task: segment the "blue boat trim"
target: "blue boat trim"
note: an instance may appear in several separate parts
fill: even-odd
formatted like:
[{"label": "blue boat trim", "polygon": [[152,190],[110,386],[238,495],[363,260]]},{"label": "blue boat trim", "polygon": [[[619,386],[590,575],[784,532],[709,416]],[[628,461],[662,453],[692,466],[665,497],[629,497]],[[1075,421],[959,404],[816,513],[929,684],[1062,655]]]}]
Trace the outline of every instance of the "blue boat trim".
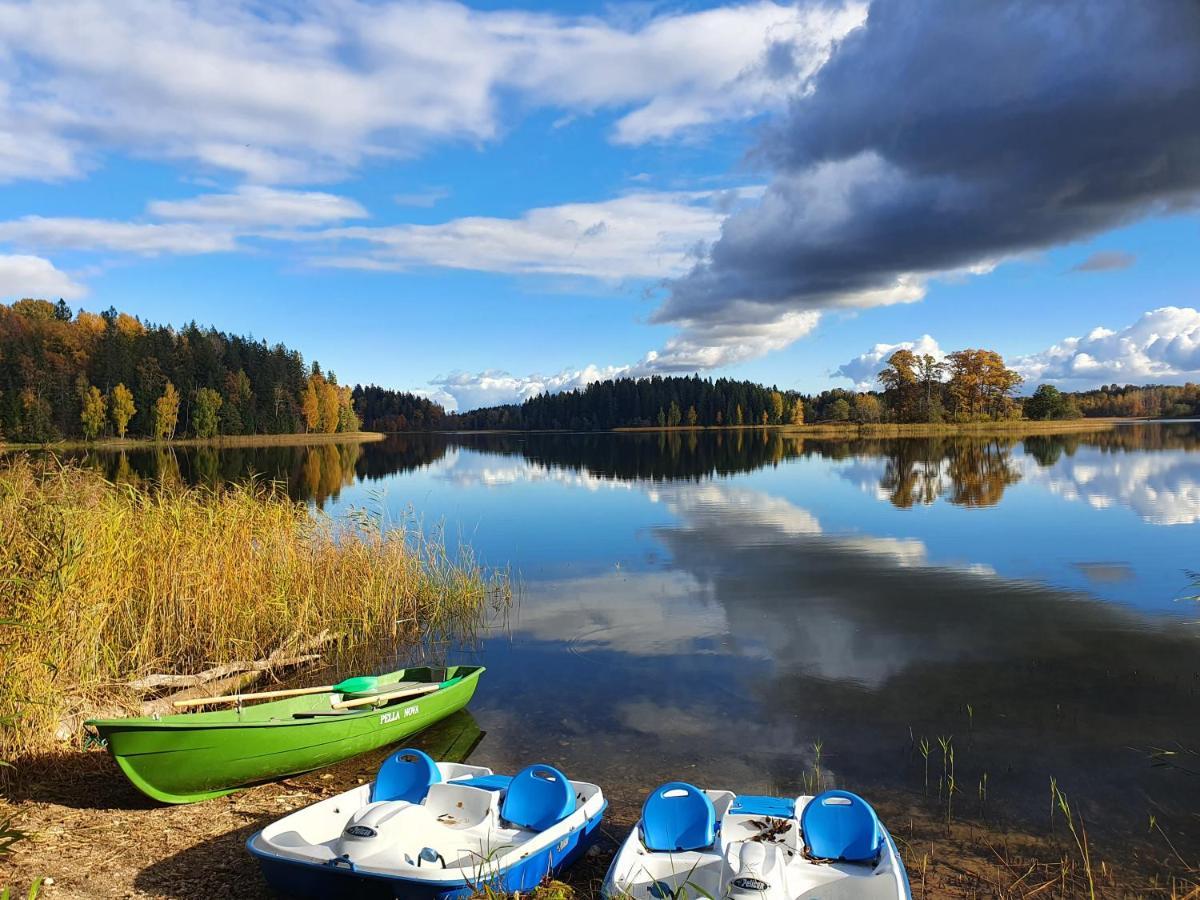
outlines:
[{"label": "blue boat trim", "polygon": [[[388,895],[405,900],[461,900],[476,893],[481,884],[464,878],[431,880],[356,870],[345,859],[319,863],[282,856],[255,848],[253,842],[259,836],[257,832],[246,841],[247,850],[257,858],[264,876],[275,890],[298,897],[324,898],[334,896],[360,896],[356,891],[367,890],[371,897]],[[607,799],[596,814],[562,836],[559,840],[533,855],[520,858],[482,882],[496,890],[508,893],[533,890],[549,873],[557,873],[577,859],[591,844],[608,805]]]},{"label": "blue boat trim", "polygon": [[506,790],[512,781],[514,776],[495,774],[486,776],[477,776],[472,778],[461,780],[456,780],[451,783],[466,786],[495,791]]},{"label": "blue boat trim", "polygon": [[783,818],[793,818],[795,814],[795,799],[755,795],[737,795],[729,812],[733,814],[756,815]]}]

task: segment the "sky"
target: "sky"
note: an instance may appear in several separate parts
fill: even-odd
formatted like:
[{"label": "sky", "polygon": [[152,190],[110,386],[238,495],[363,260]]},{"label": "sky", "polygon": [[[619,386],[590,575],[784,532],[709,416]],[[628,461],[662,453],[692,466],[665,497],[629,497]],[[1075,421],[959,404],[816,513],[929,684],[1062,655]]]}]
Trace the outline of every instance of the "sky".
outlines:
[{"label": "sky", "polygon": [[413,390],[463,410],[620,375],[691,374],[745,378],[808,392],[871,384],[884,359],[900,345],[935,354],[977,345],[999,350],[1028,380],[1074,389],[1105,383],[1200,381],[1200,7],[1191,0],[1011,0],[888,0],[785,3],[317,2],[130,0],[0,3],[0,298],[45,297],[97,312],[112,306],[156,324],[193,321],[295,347],[346,382]]}]

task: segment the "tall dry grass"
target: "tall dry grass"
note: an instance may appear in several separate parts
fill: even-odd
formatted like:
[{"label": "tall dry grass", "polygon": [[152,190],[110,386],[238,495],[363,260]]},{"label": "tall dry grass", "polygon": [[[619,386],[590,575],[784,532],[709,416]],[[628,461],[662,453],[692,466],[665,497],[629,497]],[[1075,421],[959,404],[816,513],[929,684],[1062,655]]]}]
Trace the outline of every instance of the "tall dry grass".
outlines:
[{"label": "tall dry grass", "polygon": [[506,574],[486,572],[468,556],[450,558],[440,543],[423,540],[415,530],[383,529],[378,519],[359,512],[336,520],[313,511],[268,485],[254,484],[212,489],[163,484],[150,488],[110,483],[90,469],[17,457],[0,465],[0,751],[10,757],[52,747],[57,726],[71,704],[111,702],[128,679],[152,672],[187,673],[232,660],[259,659],[289,641],[332,630],[349,646],[394,641],[416,620],[426,635],[459,634],[480,624],[493,603],[510,597]]}]

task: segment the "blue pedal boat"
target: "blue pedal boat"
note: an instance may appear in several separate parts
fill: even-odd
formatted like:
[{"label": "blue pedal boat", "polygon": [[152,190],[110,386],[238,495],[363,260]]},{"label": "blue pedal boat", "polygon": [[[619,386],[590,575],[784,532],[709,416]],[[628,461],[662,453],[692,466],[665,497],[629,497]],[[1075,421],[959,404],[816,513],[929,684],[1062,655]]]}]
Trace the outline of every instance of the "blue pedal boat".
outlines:
[{"label": "blue pedal boat", "polygon": [[486,768],[434,761],[420,750],[404,749],[388,757],[374,781],[285,816],[252,836],[247,843],[269,884],[278,892],[297,897],[405,898],[431,900],[471,896],[486,887],[503,892],[528,891],[574,862],[593,841],[607,803],[598,785],[570,780],[556,768],[542,764],[530,765],[514,776],[499,775]]},{"label": "blue pedal boat", "polygon": [[676,781],[653,790],[645,802],[639,823],[621,847],[607,874],[602,891],[605,898],[631,900],[671,900],[678,897],[711,897],[743,900],[912,900],[907,874],[894,842],[867,801],[848,791],[832,790],[813,797],[785,798],[742,795],[720,790],[705,790]]}]

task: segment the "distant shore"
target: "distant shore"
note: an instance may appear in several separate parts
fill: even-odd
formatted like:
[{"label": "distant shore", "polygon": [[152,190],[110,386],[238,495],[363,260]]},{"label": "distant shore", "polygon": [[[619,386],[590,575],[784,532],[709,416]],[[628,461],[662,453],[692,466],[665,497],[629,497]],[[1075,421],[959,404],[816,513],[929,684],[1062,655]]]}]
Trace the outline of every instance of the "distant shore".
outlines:
[{"label": "distant shore", "polygon": [[1119,424],[1153,422],[1158,420],[1145,418],[1097,417],[1065,420],[1006,420],[990,422],[950,423],[881,423],[827,422],[799,425],[676,426],[672,427],[644,426],[629,426],[612,429],[616,432],[675,432],[772,430],[791,436],[820,438],[833,437],[910,437],[1009,434],[1052,434],[1108,430]]},{"label": "distant shore", "polygon": [[152,449],[158,447],[211,447],[215,448],[297,446],[374,442],[383,440],[386,435],[381,432],[361,432],[261,434],[247,435],[222,435],[211,438],[180,438],[163,441],[140,438],[106,438],[93,441],[73,440],[39,444],[0,442],[0,450],[72,450],[87,449],[111,451]]}]

